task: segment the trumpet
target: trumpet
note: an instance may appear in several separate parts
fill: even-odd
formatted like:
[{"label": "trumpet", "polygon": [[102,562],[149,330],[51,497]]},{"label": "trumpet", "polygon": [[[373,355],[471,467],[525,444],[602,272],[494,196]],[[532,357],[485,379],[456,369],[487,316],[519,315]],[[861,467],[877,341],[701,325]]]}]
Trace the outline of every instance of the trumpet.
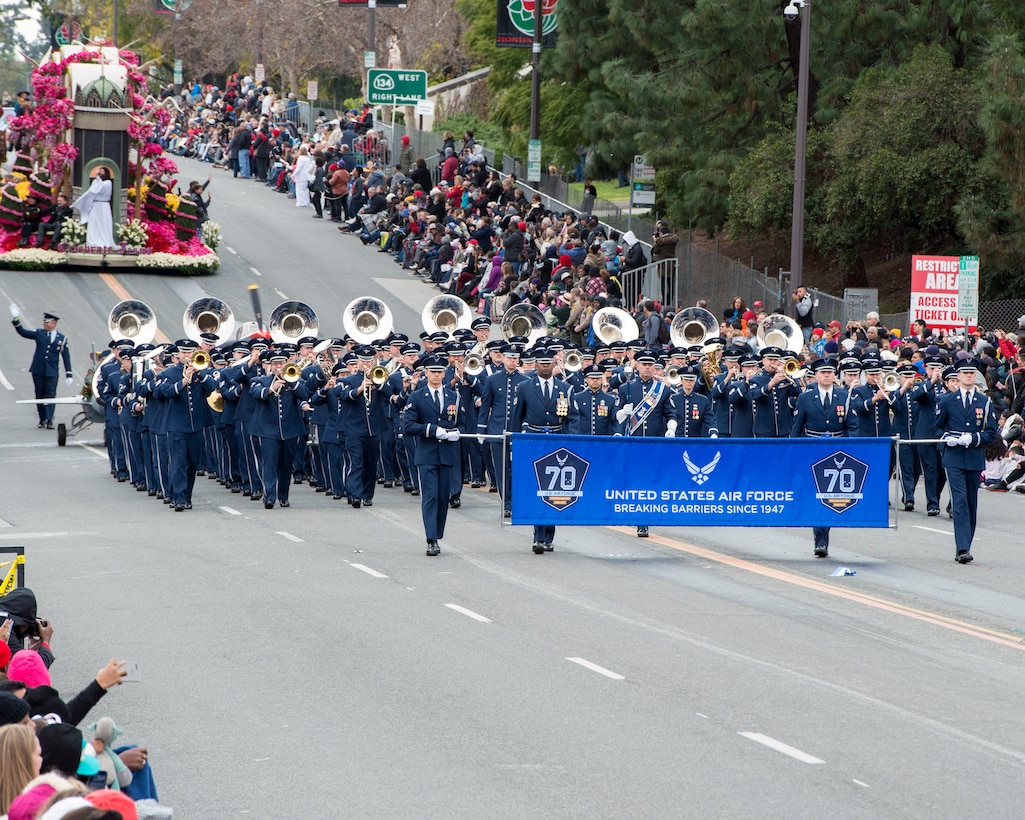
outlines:
[{"label": "trumpet", "polygon": [[211,357],[205,350],[196,350],[191,356],[189,362],[190,366],[199,371],[207,369],[211,366]]}]

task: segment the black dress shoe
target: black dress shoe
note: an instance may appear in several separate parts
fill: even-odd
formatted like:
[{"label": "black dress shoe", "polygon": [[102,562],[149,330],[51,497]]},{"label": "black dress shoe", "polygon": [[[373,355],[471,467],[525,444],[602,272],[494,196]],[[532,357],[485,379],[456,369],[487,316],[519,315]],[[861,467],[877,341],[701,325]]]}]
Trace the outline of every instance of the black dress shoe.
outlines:
[{"label": "black dress shoe", "polygon": [[185,505],[183,504],[175,504],[173,508],[175,512],[180,512],[185,510]]},{"label": "black dress shoe", "polygon": [[480,488],[484,487],[484,482],[478,480],[476,481],[472,481],[470,486],[472,487],[470,488]]},{"label": "black dress shoe", "polygon": [[393,488],[395,482],[392,480],[385,480],[382,485],[385,488]]},{"label": "black dress shoe", "polygon": [[52,421],[47,421],[45,424],[45,429],[49,430],[53,430],[54,429],[54,425]]},{"label": "black dress shoe", "polygon": [[317,486],[315,490],[315,492],[320,493],[326,493],[328,488],[324,487]]},{"label": "black dress shoe", "polygon": [[159,499],[164,499],[165,497],[163,491],[158,489],[156,492],[156,497]]},{"label": "black dress shoe", "polygon": [[932,517],[939,516],[941,510],[937,509],[928,509],[927,511],[927,515],[928,517]]},{"label": "black dress shoe", "polygon": [[153,489],[151,489],[147,491],[148,496],[152,497],[156,496],[158,491]]},{"label": "black dress shoe", "polygon": [[498,488],[496,484],[491,484],[489,487],[489,493],[498,493]]},{"label": "black dress shoe", "polygon": [[904,511],[907,512],[913,512],[914,510],[914,503],[912,502],[908,502],[904,504]]},{"label": "black dress shoe", "polygon": [[508,509],[503,511],[503,518],[507,519],[511,519],[511,510],[508,510]]},{"label": "black dress shoe", "polygon": [[426,556],[436,556],[440,554],[440,548],[437,540],[430,539],[427,541],[427,545]]},{"label": "black dress shoe", "polygon": [[363,502],[363,506],[368,507],[372,507],[374,502],[370,499],[364,499]]},{"label": "black dress shoe", "polygon": [[241,486],[239,485],[231,485],[230,491],[234,494],[238,494],[243,492]]},{"label": "black dress shoe", "polygon": [[453,496],[449,501],[449,505],[451,509],[457,509],[461,507],[461,500],[459,496]]},{"label": "black dress shoe", "polygon": [[532,546],[532,551],[536,554],[541,555],[545,553],[544,543],[535,541]]},{"label": "black dress shoe", "polygon": [[332,496],[334,500],[340,500],[344,497],[343,496],[339,494],[335,494]]},{"label": "black dress shoe", "polygon": [[279,501],[279,505],[284,508],[286,508],[290,507],[290,503],[288,499],[283,499]]},{"label": "black dress shoe", "polygon": [[360,499],[356,499],[352,501],[352,506],[354,509],[358,509],[361,507],[361,503],[362,503]]},{"label": "black dress shoe", "polygon": [[828,556],[828,547],[821,545],[817,545],[814,549],[814,553],[815,557],[823,558]]},{"label": "black dress shoe", "polygon": [[274,502],[272,501],[265,501],[264,504],[265,509],[272,509],[274,506]]},{"label": "black dress shoe", "polygon": [[404,485],[402,490],[406,493],[410,493],[412,492],[414,488],[410,485]]},{"label": "black dress shoe", "polygon": [[294,476],[293,479],[293,484],[297,485],[303,483],[304,479],[302,476]]},{"label": "black dress shoe", "polygon": [[147,488],[145,484],[140,482],[135,485],[136,490],[140,492],[146,492]]},{"label": "black dress shoe", "polygon": [[966,564],[971,563],[974,559],[972,555],[969,551],[959,551],[955,559],[958,563],[962,564]]},{"label": "black dress shoe", "polygon": [[201,477],[206,475],[206,471],[202,470],[198,470],[197,469],[196,474],[197,477]]},{"label": "black dress shoe", "polygon": [[649,536],[648,527],[646,526],[638,526],[636,534],[640,538],[646,538]]},{"label": "black dress shoe", "polygon": [[547,552],[552,552],[554,549],[553,543],[549,542],[543,542],[544,551]]},{"label": "black dress shoe", "polygon": [[257,501],[261,500],[262,496],[262,492],[253,492],[250,497],[252,501]]},{"label": "black dress shoe", "polygon": [[128,481],[127,477],[118,477],[117,479],[118,483],[124,483]]},{"label": "black dress shoe", "polygon": [[38,430],[39,429],[44,429],[45,427],[45,422],[43,421],[39,421],[37,425]]},{"label": "black dress shoe", "polygon": [[194,508],[191,501],[187,501],[184,506],[186,510],[190,510]]},{"label": "black dress shoe", "polygon": [[409,493],[413,496],[420,496],[420,490],[414,487]]}]

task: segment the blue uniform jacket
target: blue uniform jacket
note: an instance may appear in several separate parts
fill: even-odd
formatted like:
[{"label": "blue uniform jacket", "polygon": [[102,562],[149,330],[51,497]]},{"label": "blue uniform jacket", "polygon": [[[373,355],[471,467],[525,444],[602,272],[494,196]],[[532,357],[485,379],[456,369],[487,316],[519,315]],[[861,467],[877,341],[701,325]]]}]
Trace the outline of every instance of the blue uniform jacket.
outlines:
[{"label": "blue uniform jacket", "polygon": [[998,433],[995,413],[991,400],[976,389],[969,407],[965,409],[960,389],[947,393],[938,399],[936,413],[936,424],[941,436],[946,433],[972,433],[972,444],[967,448],[959,446],[942,446],[943,467],[981,471],[985,469],[984,447],[995,440]]},{"label": "blue uniform jacket", "polygon": [[460,442],[438,440],[435,434],[438,429],[466,431],[465,410],[456,392],[446,385],[442,387],[442,406],[440,414],[425,381],[407,396],[402,414],[404,436],[416,438],[415,456],[414,463],[418,465],[439,465],[453,467],[458,466],[460,457]]},{"label": "blue uniform jacket", "polygon": [[518,429],[524,432],[565,432],[563,426],[568,420],[572,391],[570,385],[560,379],[552,377],[549,400],[545,400],[539,377],[535,374],[518,385],[510,422],[514,430]]},{"label": "blue uniform jacket", "polygon": [[392,390],[388,382],[371,390],[369,404],[365,398],[365,391],[363,387],[364,377],[363,373],[357,373],[342,380],[336,385],[341,401],[350,405],[348,413],[343,415],[343,424],[342,429],[345,435],[364,436],[379,436],[384,434],[391,424],[386,413]]},{"label": "blue uniform jacket", "polygon": [[58,331],[55,332],[55,340],[51,342],[47,331],[41,328],[30,331],[23,327],[19,318],[14,318],[13,324],[18,334],[25,338],[34,340],[37,345],[29,369],[30,374],[57,378],[60,374],[59,365],[62,358],[66,376],[72,376],[70,357],[66,336]]},{"label": "blue uniform jacket", "polygon": [[568,433],[576,435],[594,435],[607,436],[615,434],[615,418],[618,402],[616,395],[601,390],[595,391],[584,389],[573,394],[570,404],[568,424]]},{"label": "blue uniform jacket", "polygon": [[249,387],[249,393],[257,402],[249,427],[250,434],[258,437],[285,440],[302,436],[306,431],[302,416],[301,405],[307,403],[309,396],[308,388],[301,379],[292,384],[285,384],[277,395],[270,392],[271,385],[276,377],[272,373],[253,380]]},{"label": "blue uniform jacket", "polygon": [[818,385],[814,385],[799,396],[797,400],[791,433],[791,437],[832,437],[853,435],[857,427],[857,419],[850,407],[850,395],[847,390],[836,385],[830,388],[830,401],[828,407],[824,407],[820,397]]},{"label": "blue uniform jacket", "polygon": [[518,385],[528,377],[516,371],[510,374],[504,369],[486,380],[481,397],[481,402],[477,416],[477,430],[479,434],[497,435],[506,432],[519,432],[519,428],[511,425],[512,414]]},{"label": "blue uniform jacket", "polygon": [[795,402],[801,394],[801,389],[790,378],[769,390],[767,386],[773,375],[763,370],[753,377],[748,384],[747,395],[752,404],[753,412],[753,434],[757,437],[787,437],[793,425],[793,411]]},{"label": "blue uniform jacket", "polygon": [[[670,389],[667,385],[658,402],[642,424],[631,434],[640,437],[661,437],[665,435],[667,422],[676,418],[671,401],[672,394]],[[632,404],[635,411],[639,408],[645,395],[654,384],[654,380],[644,383],[638,377],[624,384],[619,389],[619,409],[628,404]],[[623,435],[630,435],[631,418],[627,417],[622,424],[617,422],[617,432]]]},{"label": "blue uniform jacket", "polygon": [[671,396],[670,400],[678,426],[675,432],[675,437],[697,438],[704,437],[718,437],[718,431],[711,402],[708,397],[695,391],[689,396],[680,390]]},{"label": "blue uniform jacket", "polygon": [[214,382],[208,371],[197,372],[188,386],[182,384],[184,364],[178,363],[170,366],[163,371],[158,378],[154,391],[157,396],[167,400],[167,408],[165,422],[165,432],[193,433],[201,431],[212,423],[212,413],[205,399],[214,389]]},{"label": "blue uniform jacket", "polygon": [[871,402],[877,388],[872,385],[866,384],[856,387],[851,393],[850,406],[857,416],[857,437],[890,437],[894,435],[894,431],[890,416],[891,405],[896,402],[896,394],[891,393],[888,400]]}]

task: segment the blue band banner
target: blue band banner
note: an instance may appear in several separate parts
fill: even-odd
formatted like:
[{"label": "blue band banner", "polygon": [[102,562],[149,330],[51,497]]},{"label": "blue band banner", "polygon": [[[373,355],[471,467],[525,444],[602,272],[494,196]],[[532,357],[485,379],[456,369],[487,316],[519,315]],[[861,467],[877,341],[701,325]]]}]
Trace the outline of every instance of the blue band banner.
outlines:
[{"label": "blue band banner", "polygon": [[892,441],[886,438],[782,439],[670,439],[517,434],[512,436],[512,523],[518,525],[645,526],[845,527],[884,528],[889,526],[888,492]]}]

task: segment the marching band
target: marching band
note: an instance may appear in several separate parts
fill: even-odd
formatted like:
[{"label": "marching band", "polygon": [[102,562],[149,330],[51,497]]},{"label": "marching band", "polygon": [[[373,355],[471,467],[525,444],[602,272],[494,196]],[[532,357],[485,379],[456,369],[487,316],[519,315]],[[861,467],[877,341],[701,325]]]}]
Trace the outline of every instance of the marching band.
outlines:
[{"label": "marching band", "polygon": [[[389,307],[371,296],[352,300],[343,317],[345,337],[320,339],[316,313],[302,302],[285,302],[273,310],[266,332],[255,321],[236,326],[230,307],[209,297],[189,305],[183,317],[184,339],[155,346],[156,320],[141,301],[120,302],[111,312],[109,352],[99,361],[90,381],[96,399],[104,406],[110,474],[181,512],[189,510],[197,474],[270,508],[289,506],[290,485],[303,483],[356,509],[373,505],[377,488],[400,488],[421,498],[428,555],[438,555],[448,510],[460,508],[463,485],[498,493],[506,519],[511,517],[510,448],[503,437],[514,432],[656,437],[784,438],[794,436],[899,436],[904,439],[946,439],[944,444],[899,447],[904,510],[913,511],[916,480],[924,478],[928,515],[937,515],[948,460],[961,470],[953,495],[959,559],[969,550],[974,498],[968,476],[977,459],[948,455],[951,446],[978,447],[996,430],[992,407],[975,393],[969,413],[954,413],[957,443],[940,422],[952,414],[944,400],[970,382],[971,359],[959,364],[963,379],[940,359],[928,359],[918,368],[867,356],[802,362],[803,335],[794,321],[775,314],[759,324],[757,354],[745,345],[724,346],[713,314],[690,307],[673,318],[668,349],[646,349],[633,315],[616,308],[603,308],[592,319],[594,346],[582,349],[549,335],[542,311],[528,304],[514,305],[501,320],[501,339],[492,339],[491,321],[452,296],[438,296],[425,306],[420,344],[395,331]],[[553,550],[554,527],[535,527],[532,550],[539,555]],[[815,555],[828,554],[828,531],[815,533]]]}]

